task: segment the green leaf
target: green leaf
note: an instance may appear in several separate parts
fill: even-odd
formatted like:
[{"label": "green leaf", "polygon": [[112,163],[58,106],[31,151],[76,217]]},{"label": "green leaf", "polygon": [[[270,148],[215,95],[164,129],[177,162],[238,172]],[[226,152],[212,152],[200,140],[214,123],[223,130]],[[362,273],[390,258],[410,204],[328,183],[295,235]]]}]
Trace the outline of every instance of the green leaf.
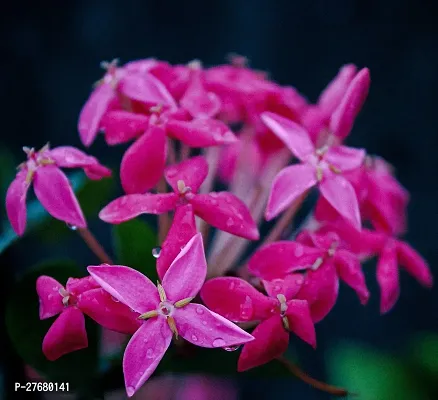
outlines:
[{"label": "green leaf", "polygon": [[39,300],[36,291],[36,281],[39,276],[44,275],[51,276],[64,285],[69,277],[80,277],[84,275],[72,261],[54,261],[32,268],[22,277],[15,287],[12,295],[8,300],[6,311],[6,325],[8,333],[17,352],[25,363],[29,365],[51,381],[70,382],[71,390],[85,390],[94,384],[98,365],[98,326],[86,317],[86,326],[89,344],[88,348],[67,354],[55,361],[48,361],[42,352],[42,341],[49,328],[57,317],[41,321],[39,317]]},{"label": "green leaf", "polygon": [[345,387],[352,393],[356,393],[362,400],[384,400],[388,399],[407,400],[426,400],[428,397],[421,386],[410,372],[409,367],[399,360],[390,356],[364,346],[355,345],[346,343],[330,352],[328,358],[328,370],[332,381],[340,386]]},{"label": "green leaf", "polygon": [[424,333],[422,334],[418,334],[413,340],[411,346],[411,356],[413,360],[433,377],[436,378],[438,377],[438,334],[432,333]]},{"label": "green leaf", "polygon": [[152,250],[157,244],[157,235],[148,224],[138,219],[134,219],[118,225],[113,225],[113,239],[115,251],[118,263],[138,270],[150,278],[154,283],[158,278],[156,267],[156,261],[152,254]]},{"label": "green leaf", "polygon": [[[38,200],[34,200],[27,203],[27,222],[25,234],[26,235],[47,223],[52,217],[47,213]],[[2,233],[0,237],[0,253],[1,253],[20,238],[17,236],[10,225],[9,221],[5,220],[2,224]],[[82,173],[76,173],[71,176],[70,180],[75,191],[83,187],[85,180],[85,175]]]}]

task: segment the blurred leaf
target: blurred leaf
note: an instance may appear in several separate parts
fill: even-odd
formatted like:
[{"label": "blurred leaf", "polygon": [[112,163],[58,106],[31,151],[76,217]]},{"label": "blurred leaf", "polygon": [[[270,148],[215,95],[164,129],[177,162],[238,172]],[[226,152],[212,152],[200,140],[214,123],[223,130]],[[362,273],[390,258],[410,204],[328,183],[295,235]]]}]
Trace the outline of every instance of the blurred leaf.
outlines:
[{"label": "blurred leaf", "polygon": [[416,337],[414,339],[412,343],[411,348],[412,359],[432,376],[435,378],[438,378],[438,334],[432,333],[423,333],[425,334],[420,334]]},{"label": "blurred leaf", "polygon": [[138,270],[147,276],[155,283],[158,278],[156,270],[156,261],[152,254],[152,249],[157,246],[157,235],[147,223],[138,219],[134,219],[118,225],[113,225],[113,238],[115,251],[118,263]]},{"label": "blurred leaf", "polygon": [[[26,235],[30,233],[34,230],[41,227],[45,224],[52,218],[45,210],[37,199],[27,202],[27,222],[25,234]],[[9,221],[5,220],[2,224],[2,233],[0,237],[0,254],[20,237],[15,234],[15,233],[10,225]],[[75,173],[70,178],[74,191],[76,191],[83,187],[85,180],[85,175],[82,173]]]},{"label": "blurred leaf", "polygon": [[420,400],[429,398],[424,392],[420,384],[416,381],[414,376],[410,373],[409,368],[400,361],[388,355],[376,351],[363,346],[348,344],[344,344],[331,351],[328,357],[328,369],[331,379],[334,383],[347,388],[350,392],[358,395],[361,400],[386,400],[390,399],[405,400]]},{"label": "blurred leaf", "polygon": [[71,390],[89,387],[94,383],[97,369],[98,353],[98,326],[86,317],[89,347],[63,356],[55,361],[48,361],[42,352],[42,342],[45,335],[57,316],[43,321],[39,320],[39,300],[36,291],[36,281],[39,276],[44,275],[51,276],[64,285],[69,277],[79,277],[83,276],[79,268],[71,261],[53,261],[33,268],[27,272],[17,284],[7,304],[6,313],[6,325],[8,333],[17,352],[25,363],[29,365],[51,381],[70,382]]}]

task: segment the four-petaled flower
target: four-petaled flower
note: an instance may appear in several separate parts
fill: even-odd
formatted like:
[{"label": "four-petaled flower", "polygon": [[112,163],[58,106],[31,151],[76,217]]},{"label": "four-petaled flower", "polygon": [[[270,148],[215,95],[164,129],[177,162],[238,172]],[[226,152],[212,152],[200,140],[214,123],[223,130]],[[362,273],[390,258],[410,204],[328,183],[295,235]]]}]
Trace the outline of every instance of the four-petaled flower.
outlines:
[{"label": "four-petaled flower", "polygon": [[88,270],[92,277],[109,293],[137,313],[139,319],[144,321],[142,325],[132,337],[126,348],[123,360],[123,368],[126,388],[128,396],[132,396],[151,375],[164,355],[171,342],[172,336],[181,337],[195,345],[208,348],[219,348],[241,344],[251,341],[253,337],[226,319],[199,304],[190,304],[201,288],[206,276],[207,268],[201,234],[197,234],[185,246],[165,274],[161,283],[156,286],[146,277],[137,271],[124,266],[89,266]]}]

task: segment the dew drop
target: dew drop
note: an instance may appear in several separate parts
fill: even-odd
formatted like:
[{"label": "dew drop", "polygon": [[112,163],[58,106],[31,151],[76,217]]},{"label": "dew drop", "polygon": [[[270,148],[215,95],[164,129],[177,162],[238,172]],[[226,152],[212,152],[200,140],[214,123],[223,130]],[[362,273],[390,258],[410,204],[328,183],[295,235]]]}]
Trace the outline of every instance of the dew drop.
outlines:
[{"label": "dew drop", "polygon": [[207,321],[202,321],[202,323],[205,327],[207,325]]},{"label": "dew drop", "polygon": [[212,342],[213,347],[224,347],[226,343],[222,338],[218,338],[214,339],[213,344]]},{"label": "dew drop", "polygon": [[196,335],[193,335],[192,334],[191,339],[196,342],[198,339]]},{"label": "dew drop", "polygon": [[205,312],[204,311],[201,307],[197,307],[196,310],[197,314],[201,315]]},{"label": "dew drop", "polygon": [[157,246],[159,247],[154,247],[152,250],[152,254],[154,258],[158,259],[160,257],[161,251],[161,247]]},{"label": "dew drop", "polygon": [[146,353],[146,357],[150,359],[153,358],[154,353],[152,348],[149,348]]},{"label": "dew drop", "polygon": [[231,346],[222,348],[226,351],[231,352],[238,350],[241,346],[239,345],[235,345],[237,346]]},{"label": "dew drop", "polygon": [[235,281],[231,282],[229,286],[229,290],[234,290],[235,288],[235,282],[233,282]]},{"label": "dew drop", "polygon": [[234,224],[233,218],[229,217],[226,222],[226,226],[229,227],[233,226]]},{"label": "dew drop", "polygon": [[66,224],[69,229],[73,231],[76,231],[78,227],[74,225],[70,224],[66,223],[68,224]]}]

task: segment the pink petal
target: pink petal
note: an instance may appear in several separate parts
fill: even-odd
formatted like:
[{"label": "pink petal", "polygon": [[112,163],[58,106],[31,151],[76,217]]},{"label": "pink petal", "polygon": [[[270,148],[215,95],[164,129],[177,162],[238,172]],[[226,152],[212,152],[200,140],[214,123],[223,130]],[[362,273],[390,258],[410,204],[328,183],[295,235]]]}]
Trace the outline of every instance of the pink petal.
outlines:
[{"label": "pink petal", "polygon": [[250,259],[248,265],[249,272],[262,279],[270,281],[274,279],[282,279],[291,272],[308,268],[314,264],[317,259],[325,254],[324,250],[306,246],[302,244],[292,241],[280,241],[260,247]]},{"label": "pink petal", "polygon": [[183,121],[172,119],[166,124],[167,132],[170,136],[175,138],[187,145],[194,148],[200,148],[234,143],[238,140],[227,125],[219,120],[211,119],[196,119],[192,121]]},{"label": "pink petal", "polygon": [[132,219],[142,214],[161,214],[173,210],[176,206],[179,197],[175,193],[161,194],[155,194],[147,193],[145,194],[132,194],[119,197],[111,202],[100,211],[99,218],[108,223],[118,224]]},{"label": "pink petal", "polygon": [[186,187],[190,187],[191,191],[192,192],[196,193],[208,174],[208,164],[204,157],[200,156],[193,157],[180,163],[167,167],[164,172],[166,180],[175,192],[179,193],[178,185],[178,181],[183,181]]},{"label": "pink petal", "polygon": [[87,291],[79,296],[77,306],[80,310],[105,328],[118,332],[128,334],[132,334],[143,324],[137,319],[138,315],[135,313],[128,307],[114,298],[108,293],[101,288],[100,288]]},{"label": "pink petal", "polygon": [[335,268],[331,260],[326,260],[316,271],[310,270],[307,273],[306,279],[300,291],[297,296],[298,299],[307,300],[309,304],[313,321],[316,323],[322,320],[331,310],[335,304],[338,296],[339,283]]},{"label": "pink petal", "polygon": [[270,130],[290,149],[293,154],[304,162],[310,155],[314,153],[315,149],[307,131],[302,127],[296,123],[290,120],[270,112],[265,112],[261,114],[261,119]]},{"label": "pink petal", "polygon": [[342,250],[337,250],[334,256],[338,274],[341,279],[353,289],[355,290],[360,300],[361,304],[367,304],[370,294],[366,285],[365,277],[358,257],[348,251]]},{"label": "pink petal", "polygon": [[204,306],[199,304],[189,304],[184,307],[174,311],[174,316],[176,325],[179,335],[188,341],[198,346],[208,348],[228,347],[245,343],[253,340],[253,336],[249,334],[228,320],[218,314],[214,313]]},{"label": "pink petal", "polygon": [[123,359],[123,368],[125,384],[128,397],[130,397],[142,386],[153,373],[163,357],[171,342],[172,337],[172,333],[168,326],[165,318],[158,317],[146,320],[133,336],[126,347]]},{"label": "pink petal", "polygon": [[172,263],[180,252],[182,247],[186,245],[189,241],[197,232],[192,205],[188,204],[186,205],[178,206],[174,214],[172,224],[166,237],[162,245],[160,256],[157,260],[157,272],[161,280]]},{"label": "pink petal", "polygon": [[397,250],[395,245],[392,241],[384,248],[380,255],[377,265],[377,281],[379,285],[381,294],[380,311],[383,314],[391,310],[397,301],[400,295],[399,276],[397,261]]},{"label": "pink petal", "polygon": [[90,274],[101,286],[107,292],[121,302],[137,312],[141,314],[155,309],[160,301],[157,288],[148,278],[139,272],[129,267],[116,265],[107,265],[103,264],[100,266],[89,266],[87,269]]},{"label": "pink petal", "polygon": [[27,215],[26,208],[26,197],[29,186],[26,182],[27,170],[23,170],[18,172],[15,178],[10,185],[7,191],[6,198],[6,207],[7,215],[13,229],[17,235],[23,235],[26,227],[26,219]]},{"label": "pink petal", "polygon": [[120,80],[119,88],[122,93],[131,99],[146,104],[147,106],[164,105],[173,109],[177,108],[175,101],[164,85],[152,75],[148,73],[128,73]]},{"label": "pink petal", "polygon": [[250,213],[246,205],[238,198],[234,195],[228,192],[213,192],[208,194],[199,194],[189,198],[190,203],[193,205],[195,214],[216,228],[240,237],[250,240],[259,240],[259,234],[257,226]]},{"label": "pink petal", "polygon": [[241,322],[253,321],[267,318],[277,306],[277,301],[262,294],[247,282],[243,279],[231,277],[219,277],[207,281],[202,288],[200,295],[204,303],[215,312],[232,321]]},{"label": "pink petal", "polygon": [[356,69],[355,65],[351,64],[347,64],[342,67],[339,71],[335,78],[329,83],[318,99],[318,106],[328,115],[332,114],[341,101],[343,97],[346,92],[349,85],[356,73]]},{"label": "pink petal", "polygon": [[125,192],[129,194],[136,193],[142,193],[154,187],[162,177],[166,158],[166,138],[163,128],[152,124],[147,131],[135,142],[131,145],[125,153],[122,159],[120,173],[122,185]]},{"label": "pink petal", "polygon": [[87,147],[91,145],[95,138],[99,130],[100,121],[107,110],[110,104],[116,97],[113,87],[108,83],[103,83],[96,88],[91,94],[89,98],[83,107],[79,116],[78,129],[82,143]]},{"label": "pink petal", "polygon": [[324,156],[324,160],[333,165],[342,171],[347,171],[352,170],[361,166],[364,160],[366,153],[364,149],[359,149],[343,146],[331,146],[327,151]]},{"label": "pink petal", "polygon": [[205,280],[207,269],[207,262],[206,262],[202,236],[201,233],[196,233],[184,247],[172,263],[163,278],[162,285],[165,290],[167,297],[172,301],[176,301],[191,297],[195,297],[200,290]]},{"label": "pink petal", "polygon": [[330,126],[330,130],[338,137],[343,139],[349,135],[355,120],[363,105],[368,94],[370,83],[369,69],[365,68],[360,71],[357,74],[350,84],[339,105],[333,113],[331,117]]},{"label": "pink petal", "polygon": [[339,236],[334,232],[332,231],[320,233],[321,232],[313,232],[306,230],[302,230],[296,237],[296,241],[307,246],[315,247],[319,249],[328,250],[334,245],[339,244],[340,240]]},{"label": "pink petal", "polygon": [[57,167],[53,165],[49,165],[36,169],[34,176],[34,189],[36,196],[46,210],[55,218],[74,226],[82,228],[86,227],[86,222],[79,204],[69,181],[62,171]]},{"label": "pink petal", "polygon": [[303,274],[298,273],[288,275],[283,279],[276,279],[269,281],[264,280],[263,285],[268,295],[273,298],[276,298],[278,294],[282,294],[288,299],[294,298],[299,291],[304,281]]},{"label": "pink petal", "polygon": [[54,322],[43,339],[42,348],[44,354],[50,361],[54,361],[60,357],[68,353],[85,348],[88,346],[87,334],[85,328],[85,319],[83,314],[78,308],[70,306],[66,308]]},{"label": "pink petal", "polygon": [[313,347],[316,348],[316,334],[309,307],[307,301],[303,300],[294,299],[287,302],[287,307],[286,316],[288,320],[289,324],[289,329],[293,332],[300,338]]},{"label": "pink petal", "polygon": [[101,128],[104,131],[106,143],[110,145],[115,145],[127,142],[138,137],[147,130],[149,123],[149,119],[147,116],[121,110],[107,112],[102,119],[100,124]]},{"label": "pink petal", "polygon": [[308,164],[296,164],[282,169],[276,176],[272,185],[265,214],[266,220],[271,220],[283,211],[309,189],[316,185],[317,181],[314,168]]},{"label": "pink petal", "polygon": [[67,291],[72,294],[76,296],[78,296],[83,293],[90,290],[98,288],[100,288],[100,285],[90,276],[86,276],[88,277],[80,278],[71,278],[71,277],[67,280],[66,287]]},{"label": "pink petal", "polygon": [[423,285],[427,287],[432,287],[433,283],[433,277],[431,273],[430,268],[425,260],[408,244],[404,242],[397,241],[397,255],[398,263],[402,266]]},{"label": "pink petal", "polygon": [[345,178],[339,175],[333,175],[323,180],[319,185],[319,189],[323,197],[329,202],[332,207],[338,211],[341,216],[342,216],[353,225],[353,227],[360,231],[361,227],[361,220],[358,202],[354,188]]},{"label": "pink petal", "polygon": [[48,276],[40,276],[36,282],[36,288],[39,298],[39,316],[41,320],[49,318],[61,312],[64,308],[62,301],[62,296],[59,291],[59,290],[64,288],[60,283],[53,278]]},{"label": "pink petal", "polygon": [[255,339],[244,346],[238,361],[238,371],[242,372],[255,367],[265,364],[274,359],[282,355],[287,349],[289,341],[289,334],[284,328],[280,315],[275,315],[264,321],[259,324],[252,333]]}]

